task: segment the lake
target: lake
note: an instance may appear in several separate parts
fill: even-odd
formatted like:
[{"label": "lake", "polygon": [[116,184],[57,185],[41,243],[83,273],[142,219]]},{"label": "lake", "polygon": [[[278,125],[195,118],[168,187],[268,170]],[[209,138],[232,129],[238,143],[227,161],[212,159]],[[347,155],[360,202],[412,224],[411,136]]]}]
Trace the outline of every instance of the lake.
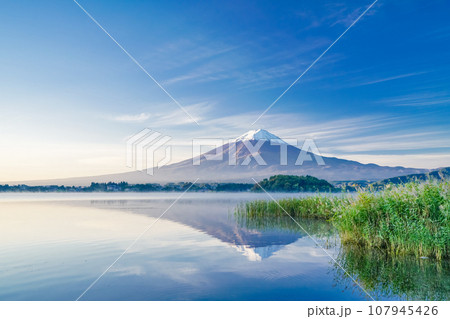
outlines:
[{"label": "lake", "polygon": [[[369,296],[350,279],[349,274],[377,300],[450,299],[450,262],[404,256],[394,258],[377,251],[363,251],[350,247],[341,247],[337,233],[328,222],[313,220],[297,220],[324,249],[318,246],[290,219],[240,221],[234,213],[237,206],[244,201],[267,198],[266,194],[240,193],[186,193],[159,220],[158,218],[181,193],[117,193],[55,194],[5,193],[0,195],[0,300],[76,300],[130,245],[150,224],[155,223],[80,300],[370,300]],[[335,264],[328,254],[338,261],[347,273]],[[294,196],[291,194],[275,194],[277,198]]]}]

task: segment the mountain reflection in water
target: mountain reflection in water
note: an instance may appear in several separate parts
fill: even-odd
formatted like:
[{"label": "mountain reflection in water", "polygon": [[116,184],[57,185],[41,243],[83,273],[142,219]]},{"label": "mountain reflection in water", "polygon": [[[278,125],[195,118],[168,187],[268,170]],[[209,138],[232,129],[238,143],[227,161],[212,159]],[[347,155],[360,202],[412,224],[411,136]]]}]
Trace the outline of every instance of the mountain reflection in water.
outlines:
[{"label": "mountain reflection in water", "polygon": [[[234,212],[225,210],[218,213],[217,207],[209,206],[206,200],[206,205],[198,205],[198,201],[184,200],[179,200],[185,209],[181,210],[171,210],[161,218],[174,222],[188,226],[207,234],[229,245],[239,251],[251,261],[260,261],[269,257],[286,246],[307,235],[297,231],[285,229],[275,228],[260,229],[239,225],[234,218]],[[156,218],[160,216],[162,210],[152,209],[159,204],[152,201],[132,201],[128,200],[116,201],[97,201],[91,201],[92,206],[99,208],[103,207],[108,208],[116,206],[120,204],[121,208],[132,212],[136,214],[144,214]],[[229,204],[229,200],[223,200],[222,205]],[[217,205],[217,201],[214,201],[214,205]]]}]

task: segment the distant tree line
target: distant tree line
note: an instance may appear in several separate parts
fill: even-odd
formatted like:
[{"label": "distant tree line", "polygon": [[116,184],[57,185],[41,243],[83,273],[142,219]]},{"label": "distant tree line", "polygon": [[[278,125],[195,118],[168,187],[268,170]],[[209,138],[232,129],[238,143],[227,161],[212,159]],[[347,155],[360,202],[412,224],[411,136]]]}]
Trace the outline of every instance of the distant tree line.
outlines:
[{"label": "distant tree line", "polygon": [[272,192],[314,192],[318,191],[323,192],[330,192],[339,191],[341,190],[334,187],[334,186],[325,180],[314,177],[309,175],[305,176],[285,175],[273,175],[269,179],[265,179],[260,182],[252,187],[252,191],[260,191],[264,190]]},{"label": "distant tree line", "polygon": [[[110,181],[109,183],[93,183],[89,186],[65,186],[51,185],[47,186],[7,185],[0,185],[0,192],[180,192],[188,190],[191,192],[234,192],[261,191],[260,187],[256,184],[246,183],[195,183],[187,182],[160,184],[156,183],[138,184],[130,184],[126,182],[115,183]],[[310,176],[275,175],[267,179],[265,179],[259,183],[265,190],[273,192],[309,192],[313,191],[330,192],[339,190],[327,181]]]},{"label": "distant tree line", "polygon": [[125,182],[116,183],[112,182],[107,183],[93,183],[89,186],[60,186],[56,185],[42,186],[14,185],[15,186],[5,185],[0,185],[0,192],[159,192],[178,192],[187,190],[197,192],[236,192],[249,191],[255,184],[237,183],[197,183],[193,185],[191,182],[170,183],[163,185],[155,183],[139,184],[129,184]]},{"label": "distant tree line", "polygon": [[188,190],[194,192],[244,192],[249,191],[258,192],[262,191],[261,186],[265,191],[276,192],[319,192],[355,191],[369,187],[376,189],[383,189],[393,184],[401,184],[411,182],[420,182],[432,180],[446,180],[450,179],[450,167],[446,167],[424,174],[414,174],[403,176],[395,177],[376,182],[366,181],[348,181],[334,182],[334,186],[327,181],[312,176],[280,175],[275,175],[263,180],[259,184],[245,183],[197,183],[193,185],[191,182],[169,183],[163,185],[157,183],[135,184],[131,184],[124,182],[116,183],[112,182],[106,183],[93,183],[89,186],[60,186],[56,185],[40,186],[16,185],[0,185],[0,192],[159,192],[178,192]]}]

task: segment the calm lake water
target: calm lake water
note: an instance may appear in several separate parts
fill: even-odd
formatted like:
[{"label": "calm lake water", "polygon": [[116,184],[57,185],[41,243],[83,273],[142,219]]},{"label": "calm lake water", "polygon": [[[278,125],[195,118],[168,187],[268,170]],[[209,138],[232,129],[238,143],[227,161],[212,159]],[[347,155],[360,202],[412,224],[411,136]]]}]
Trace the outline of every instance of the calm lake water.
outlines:
[{"label": "calm lake water", "polygon": [[[236,206],[243,201],[268,198],[263,194],[231,193],[187,193],[83,296],[82,300],[367,300],[368,296],[333,262],[330,257],[288,218],[275,220],[248,220],[244,223],[233,216]],[[139,194],[0,194],[0,300],[74,300],[151,224],[159,217],[180,194],[176,193],[159,193]],[[361,251],[340,246],[338,237],[332,225],[322,221],[298,220],[302,225],[375,299],[386,300],[411,299],[450,299],[450,269],[448,261],[440,262],[412,257],[392,258],[376,251]],[[286,194],[276,194],[277,197],[292,197]]]}]

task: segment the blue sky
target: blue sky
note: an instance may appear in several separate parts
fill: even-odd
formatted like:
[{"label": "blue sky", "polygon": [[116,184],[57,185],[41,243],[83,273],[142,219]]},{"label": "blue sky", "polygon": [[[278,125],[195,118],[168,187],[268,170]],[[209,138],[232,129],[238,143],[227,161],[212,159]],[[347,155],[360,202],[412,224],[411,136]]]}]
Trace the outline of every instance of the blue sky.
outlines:
[{"label": "blue sky", "polygon": [[1,181],[92,175],[125,171],[125,139],[146,126],[173,137],[173,143],[179,146],[173,161],[190,157],[190,139],[204,137],[233,138],[253,128],[264,128],[283,138],[314,138],[322,154],[382,164],[432,168],[450,165],[450,30],[450,4],[446,1],[397,0],[393,2],[381,0],[330,49],[275,106],[252,127],[252,122],[370,5],[370,1],[112,1],[80,0],[80,4],[195,117],[200,125],[196,125],[177,106],[103,31],[99,29],[73,1],[3,1],[0,5],[0,37],[2,41],[0,53],[0,143],[5,154],[0,161]]}]

